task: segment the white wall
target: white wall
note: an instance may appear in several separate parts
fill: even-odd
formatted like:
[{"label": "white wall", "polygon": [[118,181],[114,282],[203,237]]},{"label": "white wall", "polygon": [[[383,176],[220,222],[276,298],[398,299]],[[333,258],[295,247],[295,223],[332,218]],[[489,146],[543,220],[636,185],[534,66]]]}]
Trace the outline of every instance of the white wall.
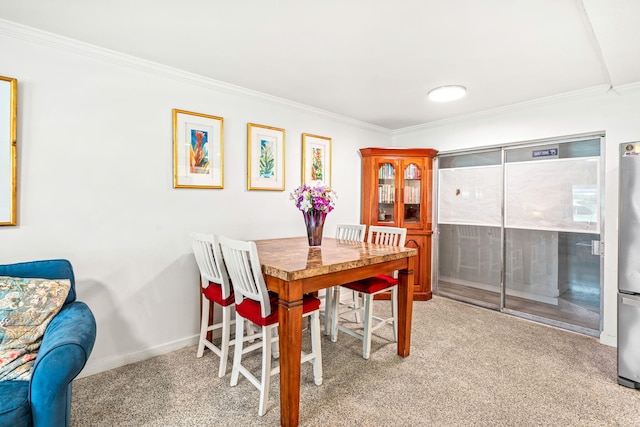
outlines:
[{"label": "white wall", "polygon": [[[98,338],[84,376],[195,343],[198,326],[198,279],[187,236],[191,230],[208,231],[244,239],[255,239],[304,235],[303,220],[289,199],[289,192],[301,182],[301,133],[308,132],[333,138],[333,185],[339,196],[337,209],[327,217],[326,234],[332,234],[337,222],[356,222],[360,216],[360,147],[373,146],[432,147],[443,151],[604,130],[607,136],[606,165],[606,243],[603,342],[615,345],[616,326],[617,204],[617,143],[640,139],[640,86],[618,89],[622,94],[609,93],[603,88],[399,131],[393,133],[359,122],[56,37],[0,22],[0,74],[18,79],[18,227],[0,227],[0,263],[63,257],[72,261],[76,273],[78,297],[90,305],[98,321]],[[172,108],[220,116],[225,119],[225,188],[221,190],[172,189]],[[248,122],[286,128],[286,192],[246,191],[246,126]]]},{"label": "white wall", "polygon": [[[18,227],[0,227],[0,264],[50,258],[68,258],[73,264],[77,280],[78,299],[88,303],[96,316],[98,332],[95,348],[83,375],[95,373],[194,343],[198,328],[198,274],[188,238],[189,231],[211,232],[243,239],[257,239],[306,235],[302,216],[289,199],[289,192],[301,183],[301,134],[307,132],[333,138],[333,185],[339,196],[336,209],[328,216],[324,234],[333,235],[337,222],[360,222],[360,147],[391,145],[391,132],[345,118],[226,85],[56,37],[0,22],[0,74],[18,79]],[[172,189],[172,108],[224,117],[225,189]],[[246,129],[248,121],[286,129],[286,191],[246,191]]]},{"label": "white wall", "polygon": [[606,131],[605,165],[605,249],[603,302],[604,306],[603,321],[603,330],[600,337],[602,343],[615,346],[617,321],[616,310],[617,272],[617,240],[618,178],[618,143],[640,140],[640,84],[633,84],[610,91],[603,87],[577,92],[459,118],[397,131],[394,136],[394,145],[410,147],[432,147],[441,151],[446,151],[548,138],[601,131]]}]

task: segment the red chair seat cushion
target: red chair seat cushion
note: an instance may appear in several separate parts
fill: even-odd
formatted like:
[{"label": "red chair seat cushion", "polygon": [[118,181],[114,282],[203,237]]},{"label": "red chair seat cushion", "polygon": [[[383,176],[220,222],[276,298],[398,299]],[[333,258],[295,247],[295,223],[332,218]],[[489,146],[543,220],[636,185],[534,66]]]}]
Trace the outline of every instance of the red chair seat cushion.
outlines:
[{"label": "red chair seat cushion", "polygon": [[208,287],[202,290],[203,295],[208,299],[222,306],[228,306],[234,303],[235,299],[233,289],[231,289],[231,295],[227,298],[223,300],[222,293],[222,286],[214,282],[210,282]]},{"label": "red chair seat cushion", "polygon": [[398,280],[390,276],[384,275],[380,275],[353,282],[341,286],[359,292],[368,294],[372,294],[386,289],[398,284]]},{"label": "red chair seat cushion", "polygon": [[[266,326],[278,323],[278,295],[269,291],[271,310],[271,314],[266,317],[262,317],[260,302],[246,298],[238,305],[236,305],[236,312],[244,318],[249,320],[255,324],[261,326]],[[320,300],[317,298],[310,295],[304,295],[303,300],[303,314],[320,309]]]}]

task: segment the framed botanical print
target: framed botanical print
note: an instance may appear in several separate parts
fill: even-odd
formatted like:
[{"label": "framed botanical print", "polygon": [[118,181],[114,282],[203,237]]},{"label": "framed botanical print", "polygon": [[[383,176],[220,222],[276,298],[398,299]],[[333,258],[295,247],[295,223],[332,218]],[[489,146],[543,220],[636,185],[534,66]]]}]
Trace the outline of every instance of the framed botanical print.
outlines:
[{"label": "framed botanical print", "polygon": [[248,152],[247,161],[247,186],[248,190],[264,190],[283,191],[285,188],[285,130],[279,128],[250,123],[248,123],[247,136],[247,148]]},{"label": "framed botanical print", "polygon": [[17,124],[17,92],[18,84],[16,79],[0,76],[0,225],[17,225],[17,134],[16,128]]},{"label": "framed botanical print", "polygon": [[174,109],[173,114],[174,148],[174,188],[223,188],[224,182],[223,122],[223,118],[209,115]]},{"label": "framed botanical print", "polygon": [[331,138],[305,133],[302,136],[302,183],[310,185],[331,185],[331,176],[332,142]]}]

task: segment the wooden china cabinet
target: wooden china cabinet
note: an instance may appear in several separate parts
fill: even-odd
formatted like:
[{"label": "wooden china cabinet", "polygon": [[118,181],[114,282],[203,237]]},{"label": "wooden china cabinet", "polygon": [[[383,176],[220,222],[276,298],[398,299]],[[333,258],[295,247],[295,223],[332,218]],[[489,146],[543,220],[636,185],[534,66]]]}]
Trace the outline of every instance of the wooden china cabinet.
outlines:
[{"label": "wooden china cabinet", "polygon": [[[414,300],[428,300],[432,298],[431,283],[432,198],[432,162],[438,151],[428,148],[364,148],[360,150],[362,157],[362,223],[368,225],[401,227],[407,228],[406,247],[416,248],[418,252],[415,264],[414,277]],[[380,297],[388,299],[389,295],[384,295]]]}]

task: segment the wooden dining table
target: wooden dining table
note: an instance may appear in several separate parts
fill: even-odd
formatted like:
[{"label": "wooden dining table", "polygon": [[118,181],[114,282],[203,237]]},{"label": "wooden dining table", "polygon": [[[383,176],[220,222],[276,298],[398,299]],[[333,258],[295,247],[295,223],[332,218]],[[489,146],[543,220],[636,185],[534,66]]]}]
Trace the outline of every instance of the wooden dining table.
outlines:
[{"label": "wooden dining table", "polygon": [[297,426],[299,422],[300,390],[300,361],[302,334],[302,303],[303,295],[380,274],[389,274],[398,269],[398,331],[397,354],[402,357],[409,357],[410,347],[415,258],[417,254],[417,249],[341,240],[323,237],[321,246],[310,248],[307,237],[255,240],[264,277],[268,289],[279,294],[280,408],[282,426]]}]

